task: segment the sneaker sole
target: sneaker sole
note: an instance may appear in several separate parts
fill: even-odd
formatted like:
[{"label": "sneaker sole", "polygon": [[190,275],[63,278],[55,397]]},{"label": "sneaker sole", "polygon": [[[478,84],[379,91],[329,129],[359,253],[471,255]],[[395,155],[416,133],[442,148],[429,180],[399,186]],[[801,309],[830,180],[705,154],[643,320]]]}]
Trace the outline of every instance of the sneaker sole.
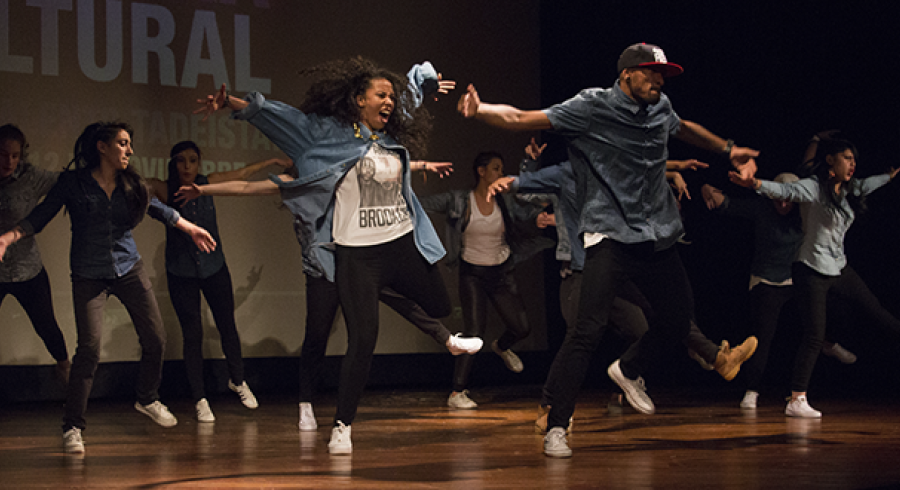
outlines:
[{"label": "sneaker sole", "polygon": [[617,364],[615,363],[609,367],[607,371],[608,376],[622,389],[629,404],[637,411],[643,414],[651,415],[655,413],[655,407],[651,406],[648,408],[641,408],[635,401],[636,396],[631,394],[633,390],[629,384],[625,382],[626,378]]},{"label": "sneaker sole", "polygon": [[347,455],[352,454],[352,446],[348,447],[333,447],[329,446],[328,450],[329,454],[336,455]]},{"label": "sneaker sole", "polygon": [[546,456],[556,458],[567,458],[571,457],[573,453],[571,449],[567,451],[551,451],[545,450],[543,451]]}]

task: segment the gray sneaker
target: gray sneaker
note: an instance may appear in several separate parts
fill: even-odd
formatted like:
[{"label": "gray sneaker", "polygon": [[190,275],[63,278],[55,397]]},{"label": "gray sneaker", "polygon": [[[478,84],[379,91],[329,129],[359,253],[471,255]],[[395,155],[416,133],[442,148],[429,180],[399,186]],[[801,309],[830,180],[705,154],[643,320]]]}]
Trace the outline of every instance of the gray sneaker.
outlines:
[{"label": "gray sneaker", "polygon": [[546,456],[557,458],[567,458],[572,456],[572,451],[569,447],[567,442],[566,431],[561,427],[555,427],[550,429],[544,439],[543,451]]},{"label": "gray sneaker", "polygon": [[73,427],[63,434],[64,451],[67,453],[84,453],[84,446],[80,429]]},{"label": "gray sneaker", "polygon": [[655,411],[655,407],[652,401],[646,393],[646,389],[643,378],[639,377],[635,380],[628,379],[621,371],[619,360],[617,360],[608,367],[608,375],[623,391],[627,400],[632,407],[639,412],[645,414],[653,414]]},{"label": "gray sneaker", "polygon": [[524,366],[520,359],[511,349],[501,350],[498,345],[498,341],[496,339],[491,345],[492,350],[502,359],[509,370],[515,373],[522,373]]}]

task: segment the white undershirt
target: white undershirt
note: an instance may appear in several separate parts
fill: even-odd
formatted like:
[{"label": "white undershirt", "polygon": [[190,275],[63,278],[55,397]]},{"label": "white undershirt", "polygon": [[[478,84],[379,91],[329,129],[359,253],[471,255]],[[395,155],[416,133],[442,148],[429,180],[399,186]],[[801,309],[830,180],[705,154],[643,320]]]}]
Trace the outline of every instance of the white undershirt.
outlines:
[{"label": "white undershirt", "polygon": [[511,251],[505,239],[505,229],[501,211],[494,200],[490,215],[484,216],[479,209],[473,192],[469,193],[470,220],[462,236],[462,247],[461,258],[466,262],[474,265],[491,266],[502,264],[509,258]]},{"label": "white undershirt", "polygon": [[336,200],[332,231],[335,243],[345,246],[369,246],[390,242],[412,231],[413,227],[406,202],[401,192],[402,188],[403,164],[397,154],[374,143],[367,154],[357,162],[338,184],[336,191]]}]

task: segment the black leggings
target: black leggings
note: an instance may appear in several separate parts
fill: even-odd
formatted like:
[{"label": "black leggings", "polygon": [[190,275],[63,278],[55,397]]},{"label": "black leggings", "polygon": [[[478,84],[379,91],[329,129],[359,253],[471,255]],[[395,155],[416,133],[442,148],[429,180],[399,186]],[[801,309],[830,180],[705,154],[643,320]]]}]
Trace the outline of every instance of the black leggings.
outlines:
[{"label": "black leggings", "polygon": [[[311,402],[316,392],[317,384],[320,379],[329,336],[339,305],[337,285],[325,278],[306,275],[306,301],[307,309],[305,335],[301,349],[299,378],[300,402]],[[451,334],[440,321],[431,317],[416,303],[386,287],[380,293],[379,299],[423,332],[431,336],[441,345],[445,345]]]},{"label": "black leggings", "polygon": [[855,314],[859,313],[890,334],[894,342],[900,341],[900,321],[884,308],[858,275],[848,264],[838,276],[827,276],[819,273],[802,263],[796,261],[793,265],[793,276],[804,333],[795,361],[791,386],[793,392],[806,392],[817,359],[822,347],[826,329],[826,306],[829,293],[846,300]]},{"label": "black leggings", "polygon": [[220,334],[221,344],[231,381],[238,386],[244,382],[244,369],[241,350],[241,342],[236,326],[234,314],[235,308],[231,277],[227,265],[223,265],[219,271],[204,279],[182,277],[167,273],[169,294],[180,323],[183,336],[183,358],[193,398],[195,402],[205,397],[203,370],[203,331],[200,294],[202,292],[212,312],[216,327]]},{"label": "black leggings", "polygon": [[[494,266],[484,266],[474,265],[461,260],[459,266],[459,294],[464,320],[464,337],[483,337],[487,326],[487,304],[492,304],[504,323],[506,329],[498,341],[498,347],[502,350],[508,350],[513,344],[529,335],[530,329],[525,312],[525,305],[518,291],[513,272],[513,259],[511,258],[502,264]],[[475,357],[469,354],[463,354],[457,357],[453,381],[453,391],[461,391],[466,388]]]},{"label": "black leggings", "polygon": [[387,287],[419,304],[430,317],[445,317],[451,312],[451,304],[439,270],[434,264],[429,264],[417,249],[412,232],[388,243],[371,246],[359,247],[337,246],[335,255],[336,263],[336,283],[341,307],[346,321],[348,336],[348,348],[342,364],[335,421],[350,425],[354,420],[361,395],[369,376],[370,366],[378,335],[378,303],[381,290]]},{"label": "black leggings", "polygon": [[0,283],[0,305],[9,293],[17,299],[29,318],[35,331],[39,335],[50,354],[57,361],[62,361],[68,359],[68,355],[64,337],[55,318],[52,302],[52,296],[48,276],[44,268],[33,278],[26,281]]}]

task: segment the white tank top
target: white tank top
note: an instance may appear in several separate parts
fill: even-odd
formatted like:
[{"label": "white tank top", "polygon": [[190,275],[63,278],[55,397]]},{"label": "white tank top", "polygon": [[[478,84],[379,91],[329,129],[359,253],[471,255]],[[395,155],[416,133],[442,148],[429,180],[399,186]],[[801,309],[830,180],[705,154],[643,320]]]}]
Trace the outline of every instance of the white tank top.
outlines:
[{"label": "white tank top", "polygon": [[488,216],[483,215],[479,209],[473,192],[469,193],[469,203],[470,219],[462,237],[462,247],[461,258],[469,264],[484,266],[492,266],[502,264],[509,258],[511,251],[505,239],[505,229],[501,211],[496,200],[492,200],[493,207],[491,212]]}]

